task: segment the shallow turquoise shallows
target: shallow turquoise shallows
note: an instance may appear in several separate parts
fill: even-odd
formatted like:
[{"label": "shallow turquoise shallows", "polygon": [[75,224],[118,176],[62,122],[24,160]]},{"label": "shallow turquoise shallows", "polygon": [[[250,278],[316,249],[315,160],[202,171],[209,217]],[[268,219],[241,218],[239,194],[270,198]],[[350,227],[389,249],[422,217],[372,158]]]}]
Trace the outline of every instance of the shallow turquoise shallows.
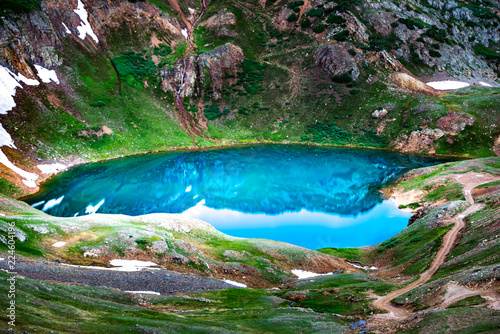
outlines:
[{"label": "shallow turquoise shallows", "polygon": [[406,227],[409,215],[401,211],[390,201],[382,199],[379,190],[410,169],[440,163],[437,159],[377,151],[350,149],[273,145],[262,145],[213,150],[156,154],[139,156],[79,166],[55,178],[44,187],[44,191],[26,201],[30,204],[54,216],[72,216],[99,213],[118,213],[130,215],[139,215],[151,213],[179,213],[206,221],[219,230],[233,236],[279,240],[312,249],[327,247],[356,247],[376,244],[393,236]]}]

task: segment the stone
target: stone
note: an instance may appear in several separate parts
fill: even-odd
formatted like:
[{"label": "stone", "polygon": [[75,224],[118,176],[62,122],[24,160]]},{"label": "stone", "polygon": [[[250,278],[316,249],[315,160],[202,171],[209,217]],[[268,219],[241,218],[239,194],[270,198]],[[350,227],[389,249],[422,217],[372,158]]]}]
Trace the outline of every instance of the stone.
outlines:
[{"label": "stone", "polygon": [[338,76],[346,74],[350,74],[353,80],[357,80],[359,76],[360,72],[355,60],[348,52],[345,47],[339,44],[333,44],[322,48],[315,55],[316,65],[321,68],[327,73],[333,76]]}]

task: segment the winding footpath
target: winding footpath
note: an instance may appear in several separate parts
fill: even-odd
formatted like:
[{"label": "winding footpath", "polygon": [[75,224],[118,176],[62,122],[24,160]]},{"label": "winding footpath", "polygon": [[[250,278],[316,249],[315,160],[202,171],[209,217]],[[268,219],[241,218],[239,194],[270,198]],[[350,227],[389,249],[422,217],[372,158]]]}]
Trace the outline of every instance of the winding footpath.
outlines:
[{"label": "winding footpath", "polygon": [[485,175],[473,173],[465,174],[453,174],[446,177],[456,180],[463,185],[463,192],[466,199],[470,206],[465,211],[454,218],[454,225],[450,231],[444,236],[442,244],[428,270],[421,274],[419,279],[400,289],[392,292],[375,300],[373,304],[376,308],[388,312],[388,314],[383,314],[375,315],[374,318],[381,318],[387,320],[401,320],[410,316],[412,312],[394,306],[391,302],[394,298],[398,297],[406,293],[427,282],[437,271],[445,261],[447,256],[455,244],[458,234],[465,225],[464,218],[474,213],[482,208],[482,204],[476,204],[471,194],[471,190],[482,184],[491,182],[499,178],[489,175]]}]

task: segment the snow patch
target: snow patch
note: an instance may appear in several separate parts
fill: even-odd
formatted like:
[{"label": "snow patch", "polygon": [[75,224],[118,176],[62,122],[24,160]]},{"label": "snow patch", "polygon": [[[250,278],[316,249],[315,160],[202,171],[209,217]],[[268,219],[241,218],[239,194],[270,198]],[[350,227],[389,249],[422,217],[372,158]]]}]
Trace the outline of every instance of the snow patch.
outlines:
[{"label": "snow patch", "polygon": [[346,261],[348,264],[356,268],[366,270],[377,270],[378,268],[374,266],[364,266],[354,263],[352,263],[348,261]]},{"label": "snow patch", "polygon": [[92,29],[92,28],[88,20],[88,14],[86,10],[82,1],[78,0],[78,7],[74,11],[80,18],[82,22],[80,26],[77,27],[80,39],[84,40],[87,34],[97,43],[100,42]]},{"label": "snow patch", "polygon": [[[7,112],[13,109],[16,105],[14,98],[17,87],[23,88],[20,84],[20,81],[27,85],[39,85],[38,81],[33,79],[29,79],[25,77],[20,73],[16,75],[7,68],[0,66],[0,114],[7,114]],[[23,183],[29,187],[36,187],[36,180],[38,179],[38,175],[24,171],[13,164],[3,152],[1,149],[2,146],[7,146],[12,148],[16,148],[10,135],[0,123],[0,163],[4,165],[15,172],[19,175],[24,178]]]},{"label": "snow patch", "polygon": [[0,258],[0,261],[4,261],[6,259],[4,258]]},{"label": "snow patch", "polygon": [[38,81],[33,79],[29,79],[25,77],[21,74],[15,74],[7,68],[0,65],[0,114],[6,114],[16,106],[14,99],[16,92],[17,87],[23,88],[22,87],[19,82],[34,86],[39,85]]},{"label": "snow patch", "polygon": [[60,84],[56,73],[55,70],[49,70],[39,65],[34,65],[37,71],[37,73],[41,80],[45,83],[49,83],[52,81],[56,83],[56,84]]},{"label": "snow patch", "polygon": [[36,182],[33,180],[29,180],[23,179],[22,181],[27,187],[34,188],[36,187]]},{"label": "snow patch", "polygon": [[53,244],[52,243],[52,247],[56,247],[57,248],[62,247],[66,245],[66,242],[60,241],[57,242]]},{"label": "snow patch", "polygon": [[65,28],[65,32],[68,34],[73,34],[71,32],[64,22],[61,22],[64,28]]},{"label": "snow patch", "polygon": [[160,293],[153,291],[123,291],[127,293],[140,294],[146,294],[157,295],[161,295]]},{"label": "snow patch", "polygon": [[480,82],[478,83],[482,86],[489,87],[494,87],[492,85],[485,82]]},{"label": "snow patch", "polygon": [[303,279],[310,278],[320,276],[332,275],[334,273],[330,272],[325,274],[319,274],[307,271],[295,269],[290,271],[299,279]]},{"label": "snow patch", "polygon": [[188,186],[185,191],[186,192],[190,192],[192,190],[192,186]]},{"label": "snow patch", "polygon": [[157,264],[149,261],[129,260],[117,259],[115,259],[110,261],[110,265],[114,266],[119,268],[111,268],[120,271],[139,271],[149,267],[156,266],[157,266]]},{"label": "snow patch", "polygon": [[97,205],[93,206],[91,205],[87,206],[86,210],[86,214],[91,214],[89,215],[95,214],[100,207],[104,204],[105,200],[106,199],[102,199]]},{"label": "snow patch", "polygon": [[60,204],[62,201],[64,197],[64,195],[56,199],[52,199],[50,200],[43,206],[42,211],[44,211],[44,212]]},{"label": "snow patch", "polygon": [[[25,170],[21,169],[13,164],[3,152],[0,147],[0,163],[4,165],[8,168],[12,170],[22,177],[24,178],[23,183],[27,186],[32,188],[36,187],[36,182],[34,182],[38,179],[38,175],[37,175],[33,173],[26,172]],[[1,130],[5,131],[1,125],[0,123],[0,138],[1,136]]]},{"label": "snow patch", "polygon": [[[150,268],[147,266],[134,266],[122,267],[108,268],[96,266],[86,266],[76,265],[61,263],[61,265],[70,267],[88,269],[97,270],[118,271],[124,272],[139,271],[145,269],[154,269],[156,270],[160,268]],[[112,262],[115,261],[129,261],[127,260],[112,260]],[[141,262],[146,263],[148,262],[140,261],[134,261],[137,262]],[[155,265],[157,264],[152,263]]]},{"label": "snow patch", "polygon": [[37,165],[38,169],[40,169],[41,170],[43,174],[53,174],[64,170],[68,167],[67,166],[59,163],[56,163],[52,164],[45,164]]},{"label": "snow patch", "polygon": [[237,282],[225,279],[223,281],[228,284],[242,288],[247,288],[247,285],[242,283]]},{"label": "snow patch", "polygon": [[426,84],[437,90],[453,90],[463,88],[470,86],[470,84],[464,82],[454,81],[450,81],[443,81],[429,82]]}]

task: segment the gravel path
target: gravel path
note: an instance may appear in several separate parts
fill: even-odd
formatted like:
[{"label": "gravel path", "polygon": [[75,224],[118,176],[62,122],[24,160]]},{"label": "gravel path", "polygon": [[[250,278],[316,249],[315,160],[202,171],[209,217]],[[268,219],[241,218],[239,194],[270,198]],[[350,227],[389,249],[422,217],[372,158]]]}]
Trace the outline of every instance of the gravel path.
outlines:
[{"label": "gravel path", "polygon": [[[115,288],[125,291],[152,291],[161,293],[163,295],[170,295],[185,292],[234,288],[236,287],[217,279],[206,277],[179,274],[171,271],[163,270],[145,270],[133,272],[127,272],[71,267],[66,266],[56,263],[42,260],[18,259],[16,265],[16,272],[20,275],[32,279],[68,283],[81,284],[89,286],[103,286]],[[7,270],[7,261],[0,261],[0,269]]]},{"label": "gravel path", "polygon": [[375,296],[376,300],[372,304],[379,309],[388,312],[388,314],[379,314],[372,317],[374,319],[381,318],[382,320],[393,319],[400,320],[410,316],[412,312],[395,306],[391,303],[393,299],[427,282],[437,271],[446,260],[447,256],[452,249],[455,243],[460,231],[465,225],[464,217],[474,213],[482,208],[482,204],[475,204],[470,191],[479,185],[498,180],[498,177],[487,174],[469,173],[464,174],[456,174],[448,175],[444,178],[454,179],[463,185],[463,192],[467,200],[470,205],[465,212],[458,215],[454,218],[455,224],[444,236],[441,246],[431,264],[429,268],[425,272],[421,274],[419,279],[398,290],[392,292],[384,296],[379,297]]}]

